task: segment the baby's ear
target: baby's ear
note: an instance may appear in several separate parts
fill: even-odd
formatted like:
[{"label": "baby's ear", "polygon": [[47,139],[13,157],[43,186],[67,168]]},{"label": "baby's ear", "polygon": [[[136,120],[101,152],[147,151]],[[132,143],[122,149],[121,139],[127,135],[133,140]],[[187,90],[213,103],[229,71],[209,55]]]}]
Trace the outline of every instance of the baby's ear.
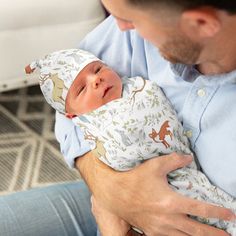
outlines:
[{"label": "baby's ear", "polygon": [[65,116],[70,119],[75,118],[73,117],[77,116],[69,113],[65,113]]}]

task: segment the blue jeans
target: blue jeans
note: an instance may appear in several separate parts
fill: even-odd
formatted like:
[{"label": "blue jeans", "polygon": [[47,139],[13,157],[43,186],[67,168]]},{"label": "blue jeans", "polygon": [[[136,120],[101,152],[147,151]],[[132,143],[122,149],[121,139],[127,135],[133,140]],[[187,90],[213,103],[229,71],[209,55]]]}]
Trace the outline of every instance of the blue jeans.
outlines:
[{"label": "blue jeans", "polygon": [[91,209],[90,200],[90,194],[84,182],[79,181],[75,183],[61,184],[43,188],[35,189],[23,192],[16,193],[6,196],[0,196],[0,236],[97,236],[97,226],[90,210]]}]

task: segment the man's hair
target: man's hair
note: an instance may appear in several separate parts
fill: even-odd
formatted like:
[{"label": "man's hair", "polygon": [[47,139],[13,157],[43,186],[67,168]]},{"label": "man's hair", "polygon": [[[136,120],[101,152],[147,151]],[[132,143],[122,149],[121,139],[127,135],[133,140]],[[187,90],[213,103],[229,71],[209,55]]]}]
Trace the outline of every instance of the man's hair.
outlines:
[{"label": "man's hair", "polygon": [[150,7],[159,6],[161,5],[164,6],[176,8],[182,11],[187,10],[188,10],[204,6],[208,6],[216,8],[220,10],[224,10],[228,12],[233,14],[236,13],[236,1],[234,0],[127,0],[128,3],[134,5],[138,7],[142,7],[146,8]]}]

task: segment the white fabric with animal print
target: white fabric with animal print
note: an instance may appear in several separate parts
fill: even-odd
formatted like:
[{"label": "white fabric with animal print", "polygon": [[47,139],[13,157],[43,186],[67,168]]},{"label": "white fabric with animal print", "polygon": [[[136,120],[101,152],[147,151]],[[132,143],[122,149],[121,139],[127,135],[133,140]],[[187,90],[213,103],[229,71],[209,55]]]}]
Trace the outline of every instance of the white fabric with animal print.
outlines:
[{"label": "white fabric with animal print", "polygon": [[190,153],[189,146],[187,138],[183,134],[183,129],[181,125],[178,121],[177,116],[170,104],[156,83],[146,80],[140,77],[128,79],[122,79],[123,87],[122,98],[114,100],[91,112],[73,119],[73,121],[81,127],[85,135],[85,138],[89,141],[94,153],[96,153],[97,157],[108,165],[117,170],[123,171],[128,170],[139,164],[145,160],[155,156],[174,152],[185,153]]},{"label": "white fabric with animal print", "polygon": [[47,55],[44,58],[34,61],[25,68],[26,73],[32,73],[35,69],[40,68],[39,84],[43,94],[47,102],[55,109],[61,113],[65,115],[65,101],[68,91],[68,90],[78,74],[85,66],[94,61],[102,61],[92,54],[86,51],[79,49],[75,49],[67,49],[54,52]]},{"label": "white fabric with animal print", "polygon": [[[93,154],[98,157],[101,161],[118,171],[126,171],[138,165],[144,161],[151,158],[174,152],[181,153],[190,154],[189,142],[184,134],[183,128],[177,117],[176,113],[163,93],[156,83],[139,77],[122,79],[123,87],[122,98],[110,102],[89,113],[73,118],[73,122],[81,127],[84,134],[85,139],[90,143]],[[202,200],[236,210],[236,203],[234,199],[226,193],[211,184],[203,173],[197,170],[194,161],[191,166],[174,171],[168,175],[171,186],[177,191],[192,198]],[[213,225],[226,230],[233,235],[236,235],[236,225],[232,223],[213,219],[197,219],[208,224]]]}]

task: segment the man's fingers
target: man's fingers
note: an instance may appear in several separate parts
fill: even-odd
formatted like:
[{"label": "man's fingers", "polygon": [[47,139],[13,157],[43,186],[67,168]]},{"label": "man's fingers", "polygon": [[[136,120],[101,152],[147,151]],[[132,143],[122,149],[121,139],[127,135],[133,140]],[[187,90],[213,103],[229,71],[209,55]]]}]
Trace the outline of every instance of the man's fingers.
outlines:
[{"label": "man's fingers", "polygon": [[139,236],[143,234],[140,234],[136,231],[131,228],[125,236]]},{"label": "man's fingers", "polygon": [[180,213],[187,214],[194,216],[196,216],[206,218],[216,218],[218,219],[230,221],[231,220],[235,220],[236,218],[235,214],[229,209],[224,208],[219,206],[212,205],[212,204],[201,201],[196,200],[180,195],[179,196],[179,203],[185,203],[183,204],[176,204],[176,211]]},{"label": "man's fingers", "polygon": [[206,236],[204,235],[211,236],[229,236],[229,234],[222,230],[215,228],[215,227],[204,224],[201,223],[190,218],[186,216],[183,216],[182,220],[181,217],[178,217],[176,221],[176,225],[179,230],[180,231],[192,236]]},{"label": "man's fingers", "polygon": [[178,230],[171,230],[167,232],[169,233],[165,235],[172,236],[189,236],[189,234],[187,234]]},{"label": "man's fingers", "polygon": [[[176,153],[172,153],[172,154],[159,157],[156,159],[159,167],[160,167],[158,171],[158,172],[163,174],[166,175],[171,172],[175,170],[183,167],[186,166],[192,162],[193,158],[191,155],[181,155]],[[155,162],[155,159],[154,160]]]}]

